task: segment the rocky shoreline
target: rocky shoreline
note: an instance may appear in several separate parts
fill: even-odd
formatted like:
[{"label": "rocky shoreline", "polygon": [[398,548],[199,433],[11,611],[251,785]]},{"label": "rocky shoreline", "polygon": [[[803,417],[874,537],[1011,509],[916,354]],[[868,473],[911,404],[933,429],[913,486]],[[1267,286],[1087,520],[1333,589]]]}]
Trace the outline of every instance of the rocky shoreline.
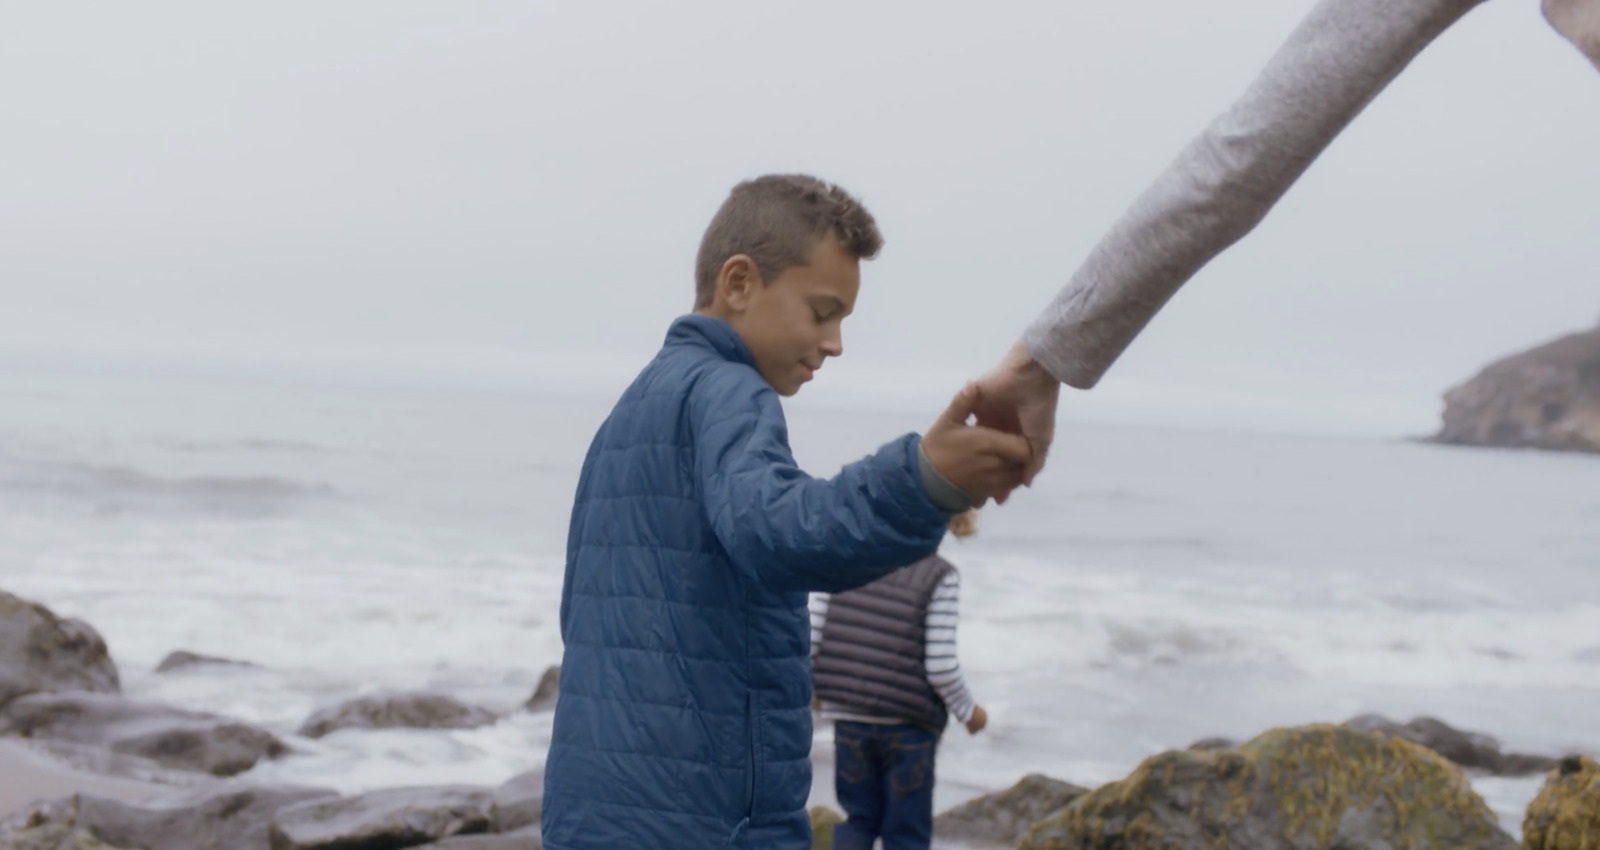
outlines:
[{"label": "rocky shoreline", "polygon": [[1600,327],[1587,331],[1571,334],[1495,362],[1445,394],[1441,428],[1430,440],[1440,444],[1600,453]]},{"label": "rocky shoreline", "polygon": [[[420,847],[489,850],[537,849],[542,771],[526,772],[496,787],[457,785],[386,789],[348,796],[317,787],[254,786],[239,776],[263,761],[282,758],[294,750],[271,732],[234,719],[126,698],[106,644],[92,627],[0,591],[0,850],[319,850]],[[1532,850],[1600,850],[1600,767],[1588,756],[1551,757],[1504,752],[1497,741],[1426,717],[1400,723],[1368,714],[1342,723],[1271,730],[1245,743],[1214,739],[1154,756],[1121,781],[1092,789],[1038,775],[940,814],[934,826],[937,846],[1002,847],[1054,850],[1124,847],[1209,848],[1283,848],[1518,847],[1468,782],[1468,775],[1546,776],[1544,789],[1526,812],[1523,846]],[[305,720],[297,734],[313,739],[343,728],[472,728],[500,721],[500,715],[441,694],[407,693],[363,697],[317,711]],[[519,712],[548,710],[557,699],[558,671],[551,669]],[[178,651],[162,662],[160,671],[241,662]],[[837,813],[814,809],[815,847],[828,848]]]}]

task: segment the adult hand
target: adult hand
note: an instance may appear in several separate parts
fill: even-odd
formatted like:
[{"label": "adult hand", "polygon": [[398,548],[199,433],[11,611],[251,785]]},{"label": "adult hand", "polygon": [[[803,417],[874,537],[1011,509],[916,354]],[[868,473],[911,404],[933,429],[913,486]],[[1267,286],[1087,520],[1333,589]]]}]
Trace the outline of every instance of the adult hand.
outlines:
[{"label": "adult hand", "polygon": [[[1031,487],[1034,478],[1043,467],[1054,435],[1056,410],[1061,384],[1035,360],[1022,341],[1018,340],[997,366],[976,382],[982,394],[975,412],[978,425],[1020,435],[1027,440],[1032,457],[1024,469],[1022,483]],[[996,497],[997,502],[1004,502],[1008,493]]]},{"label": "adult hand", "polygon": [[969,383],[953,399],[950,405],[924,433],[921,444],[928,461],[938,473],[965,493],[979,506],[989,499],[1008,493],[1020,484],[1031,455],[1028,442],[1017,434],[969,424],[967,420],[984,404],[983,394],[976,383]]},{"label": "adult hand", "polygon": [[1553,28],[1573,44],[1600,70],[1600,0],[1542,0],[1543,15]]}]

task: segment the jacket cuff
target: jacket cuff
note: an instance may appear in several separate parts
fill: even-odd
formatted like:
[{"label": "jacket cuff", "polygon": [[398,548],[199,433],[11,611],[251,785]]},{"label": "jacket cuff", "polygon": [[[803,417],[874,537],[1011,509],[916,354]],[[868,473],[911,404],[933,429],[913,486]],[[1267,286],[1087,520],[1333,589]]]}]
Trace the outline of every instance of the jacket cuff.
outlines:
[{"label": "jacket cuff", "polygon": [[975,500],[946,478],[930,463],[919,439],[917,446],[917,464],[921,482],[931,501],[941,510],[953,515],[967,511],[974,507]]}]

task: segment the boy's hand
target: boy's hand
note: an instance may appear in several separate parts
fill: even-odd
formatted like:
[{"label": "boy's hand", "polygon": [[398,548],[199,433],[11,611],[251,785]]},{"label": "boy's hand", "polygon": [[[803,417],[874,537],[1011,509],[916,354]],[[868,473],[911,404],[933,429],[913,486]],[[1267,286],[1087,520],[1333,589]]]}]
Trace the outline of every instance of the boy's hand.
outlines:
[{"label": "boy's hand", "polygon": [[986,710],[980,705],[974,707],[971,717],[965,724],[969,734],[975,735],[982,731],[987,725],[988,719]]},{"label": "boy's hand", "polygon": [[1020,484],[1032,458],[1029,442],[1019,435],[967,424],[967,420],[983,403],[982,391],[977,384],[968,384],[955,397],[950,405],[926,431],[920,444],[929,462],[936,471],[967,494],[980,506],[989,499],[1008,494]]}]

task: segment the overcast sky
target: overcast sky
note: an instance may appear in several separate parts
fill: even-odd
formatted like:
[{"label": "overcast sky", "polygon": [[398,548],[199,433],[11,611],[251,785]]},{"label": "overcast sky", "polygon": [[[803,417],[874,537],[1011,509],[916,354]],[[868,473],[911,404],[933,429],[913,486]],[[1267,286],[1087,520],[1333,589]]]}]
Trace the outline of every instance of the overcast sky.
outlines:
[{"label": "overcast sky", "polygon": [[[839,182],[866,201],[888,238],[846,331],[847,355],[806,392],[839,399],[885,381],[928,393],[988,366],[1068,277],[1097,239],[1194,134],[1235,99],[1312,3],[1301,0],[1147,0],[1137,3],[664,3],[383,2],[8,4],[0,25],[0,356],[267,368],[360,369],[505,382],[565,380],[610,388],[636,369],[691,301],[693,256],[704,225],[733,182],[762,172],[803,170]],[[1600,75],[1541,21],[1535,0],[1491,0],[1433,45],[1331,148],[1254,233],[1189,284],[1091,394],[1070,393],[1063,416],[1376,432],[1422,432],[1434,426],[1441,391],[1499,355],[1596,323],[1600,297]]]}]

